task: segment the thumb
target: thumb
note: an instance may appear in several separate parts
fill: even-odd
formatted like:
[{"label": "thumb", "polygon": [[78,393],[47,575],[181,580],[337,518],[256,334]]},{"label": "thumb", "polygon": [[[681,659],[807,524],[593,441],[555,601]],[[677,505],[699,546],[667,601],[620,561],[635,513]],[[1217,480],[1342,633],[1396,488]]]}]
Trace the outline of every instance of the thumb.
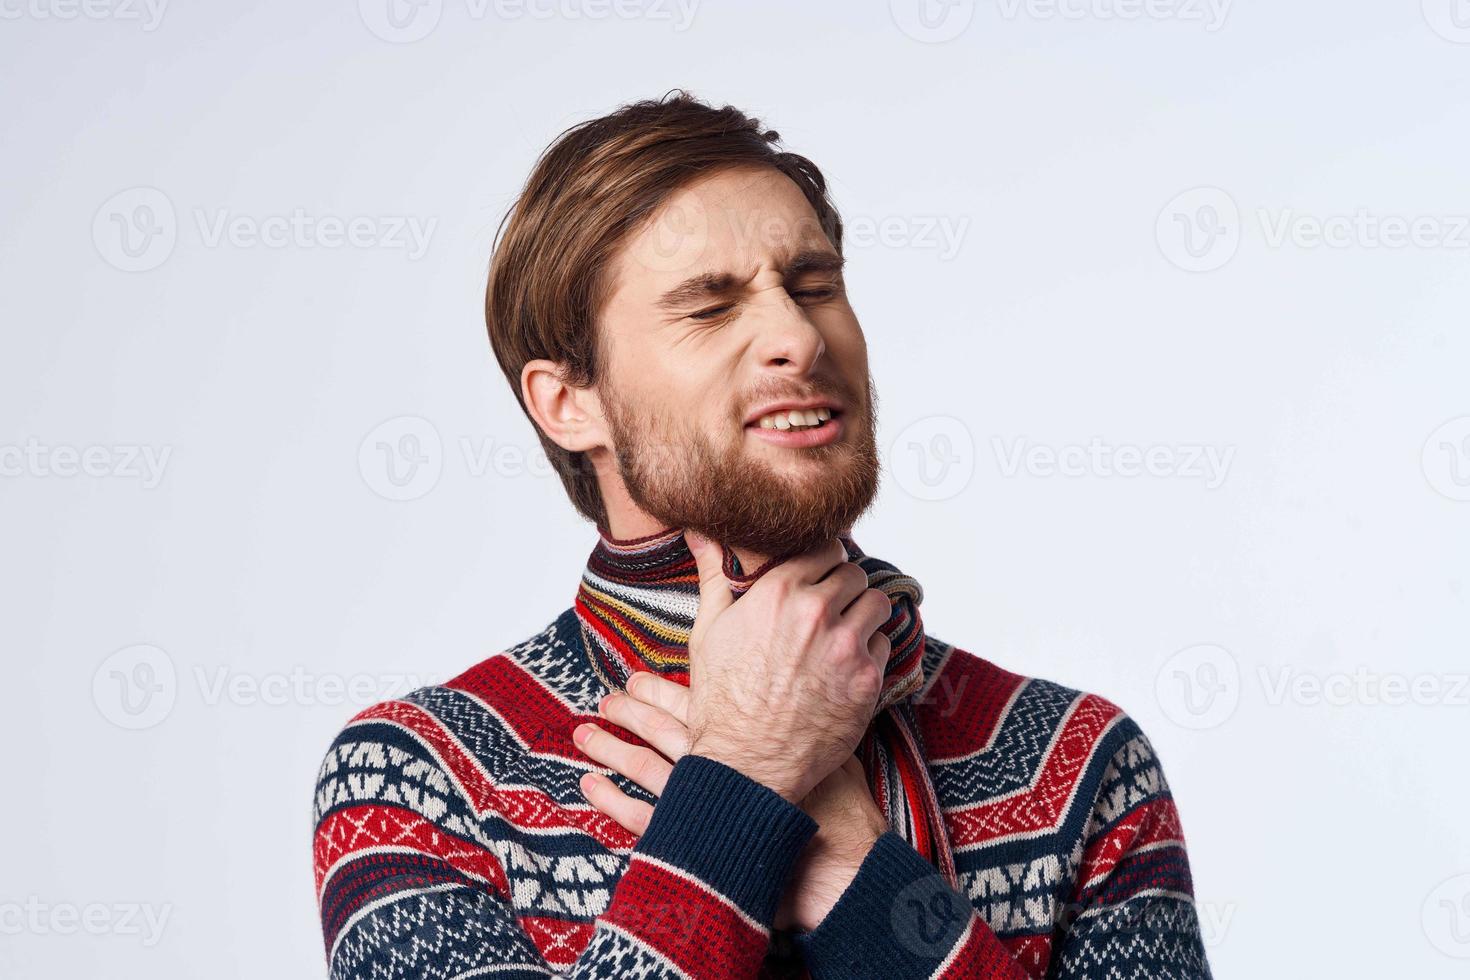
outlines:
[{"label": "thumb", "polygon": [[716,543],[691,530],[685,530],[684,537],[696,560],[699,576],[700,602],[696,617],[696,631],[705,626],[735,602],[723,569],[723,549]]}]

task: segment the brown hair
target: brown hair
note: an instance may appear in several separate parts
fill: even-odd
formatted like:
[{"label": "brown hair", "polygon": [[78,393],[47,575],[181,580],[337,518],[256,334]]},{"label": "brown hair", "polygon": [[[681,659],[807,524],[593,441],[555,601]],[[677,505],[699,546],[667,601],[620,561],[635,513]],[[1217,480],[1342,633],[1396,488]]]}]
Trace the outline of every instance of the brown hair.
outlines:
[{"label": "brown hair", "polygon": [[[605,365],[594,324],[609,287],[604,274],[609,262],[626,237],[654,214],[670,194],[704,175],[731,166],[768,165],[793,180],[803,192],[835,250],[842,252],[842,226],[820,170],[805,157],[777,149],[780,134],[730,105],[717,109],[676,88],[659,100],[638,101],[564,131],[540,156],[522,191],[499,227],[490,264],[485,318],[493,351],[527,418],[531,418],[521,391],[520,374],[526,362],[543,357],[564,364],[563,381],[579,388],[600,383]],[[607,525],[606,511],[594,471],[578,452],[565,451],[536,427],[541,443],[576,509],[600,528]]]}]

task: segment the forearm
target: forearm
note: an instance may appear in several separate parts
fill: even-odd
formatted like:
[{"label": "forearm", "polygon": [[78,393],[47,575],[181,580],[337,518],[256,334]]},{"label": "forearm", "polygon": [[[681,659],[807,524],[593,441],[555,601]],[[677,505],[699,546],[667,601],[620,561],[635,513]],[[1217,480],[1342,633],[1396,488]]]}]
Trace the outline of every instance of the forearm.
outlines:
[{"label": "forearm", "polygon": [[[533,941],[530,930],[543,931],[535,910],[516,900],[501,865],[505,854],[477,833],[468,838],[456,829],[478,822],[487,831],[499,821],[476,816],[468,805],[456,800],[433,821],[405,806],[430,760],[345,749],[353,768],[332,773],[321,798],[339,801],[322,812],[315,832],[322,878],[322,919],[332,980],[437,980],[489,969],[512,980],[556,974],[585,978],[637,975],[662,980],[684,977],[739,980],[755,977],[768,948],[774,911],[796,858],[816,830],[816,823],[797,807],[728,767],[696,756],[680,762],[608,901],[574,963],[542,954],[558,944]],[[355,795],[349,788],[396,787],[395,802]],[[386,851],[375,843],[380,836],[395,845]],[[394,829],[385,836],[366,831],[380,827]]]},{"label": "forearm", "polygon": [[796,937],[813,980],[832,978],[985,978],[989,980],[1030,980],[1030,975],[1018,964],[965,897],[958,892],[896,832],[884,832],[826,917],[812,930]]},{"label": "forearm", "polygon": [[677,763],[603,919],[654,947],[691,977],[755,977],[769,945],[771,926],[779,900],[798,857],[818,827],[811,817],[776,793],[720,762],[690,754]]}]

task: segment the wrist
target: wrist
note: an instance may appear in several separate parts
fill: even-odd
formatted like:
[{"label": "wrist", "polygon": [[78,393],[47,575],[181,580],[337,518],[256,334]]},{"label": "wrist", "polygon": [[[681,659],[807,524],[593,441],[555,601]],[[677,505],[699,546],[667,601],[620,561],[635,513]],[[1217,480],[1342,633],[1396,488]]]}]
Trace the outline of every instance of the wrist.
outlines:
[{"label": "wrist", "polygon": [[[879,834],[874,834],[857,842],[810,869],[806,880],[809,891],[809,901],[803,904],[796,919],[798,930],[809,933],[824,920],[857,877],[865,861],[875,845]],[[812,846],[820,846],[814,841]]]},{"label": "wrist", "polygon": [[770,789],[794,805],[799,805],[806,794],[806,788],[797,785],[779,763],[753,758],[736,750],[726,749],[708,740],[699,740],[690,745],[689,754],[702,756],[727,766]]}]

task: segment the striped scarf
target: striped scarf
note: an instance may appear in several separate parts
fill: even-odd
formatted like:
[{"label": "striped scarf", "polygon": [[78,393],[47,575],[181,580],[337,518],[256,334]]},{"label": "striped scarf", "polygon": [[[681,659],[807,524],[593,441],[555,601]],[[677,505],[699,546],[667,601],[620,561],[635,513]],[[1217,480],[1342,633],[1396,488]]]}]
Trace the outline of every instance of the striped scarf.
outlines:
[{"label": "striped scarf", "polygon": [[[679,527],[671,527],[642,538],[619,540],[599,527],[599,540],[588,560],[574,603],[591,665],[609,689],[622,691],[633,671],[646,670],[688,686],[689,682],[689,638],[700,601],[697,563]],[[865,554],[848,533],[839,536],[848,553],[868,574],[868,586],[885,592],[893,601],[892,615],[880,628],[889,638],[892,651],[874,716],[858,747],[873,798],[886,815],[891,829],[900,834],[944,875],[952,887],[958,887],[952,850],[917,734],[913,696],[927,687],[924,665],[925,638],[918,608],[924,595],[918,582],[887,562]],[[724,572],[737,599],[765,572],[785,559],[771,559],[751,573],[744,573],[735,554],[722,546]]]}]

